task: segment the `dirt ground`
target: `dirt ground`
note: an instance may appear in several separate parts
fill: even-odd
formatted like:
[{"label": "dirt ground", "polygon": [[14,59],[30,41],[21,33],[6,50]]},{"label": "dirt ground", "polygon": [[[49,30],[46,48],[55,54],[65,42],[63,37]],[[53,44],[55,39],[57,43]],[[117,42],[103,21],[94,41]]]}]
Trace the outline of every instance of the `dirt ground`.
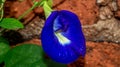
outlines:
[{"label": "dirt ground", "polygon": [[[86,43],[87,47],[87,53],[85,57],[86,58],[79,59],[75,62],[67,65],[69,66],[67,67],[120,67],[120,44],[115,42],[109,41],[105,40],[107,41],[90,41],[92,40],[92,36],[90,39],[89,37]],[[99,13],[100,8],[101,7],[96,4],[96,0],[63,0],[53,0],[54,4],[53,8],[56,10],[68,10],[73,12],[77,14],[81,22],[82,26],[87,25],[91,25],[96,24],[99,19],[100,19],[99,17],[100,11]],[[38,35],[40,35],[41,30],[44,23],[44,16],[43,9],[39,7],[40,8],[37,8],[30,13],[21,20],[26,27],[25,26],[25,30],[18,31],[21,33],[22,31],[23,37],[26,37],[26,40],[22,43],[31,43],[41,45],[40,40],[39,38],[38,40]],[[5,4],[5,17],[13,17],[17,18],[28,9],[32,6],[32,2],[29,0],[25,0],[21,2],[13,0],[7,0]],[[114,16],[119,22],[120,18],[120,0],[117,0],[118,8],[118,10],[116,11],[114,11]],[[35,25],[38,25],[36,26],[33,25],[31,28],[31,26],[32,22],[34,22]],[[36,31],[33,31],[33,30],[34,29]],[[86,32],[83,33],[86,34]],[[36,32],[36,34],[34,33],[35,32]],[[27,38],[30,37],[32,38]],[[27,33],[26,31],[27,29]],[[35,36],[32,36],[33,35]],[[87,37],[86,38],[87,40]]]}]

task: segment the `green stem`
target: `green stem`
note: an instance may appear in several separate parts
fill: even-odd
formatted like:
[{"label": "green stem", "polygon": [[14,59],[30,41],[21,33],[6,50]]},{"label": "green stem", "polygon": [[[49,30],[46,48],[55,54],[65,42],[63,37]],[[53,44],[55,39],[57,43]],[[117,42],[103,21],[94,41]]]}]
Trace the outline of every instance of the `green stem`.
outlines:
[{"label": "green stem", "polygon": [[3,7],[6,0],[3,0],[0,6],[0,14],[1,12],[0,17],[0,22],[2,20],[4,12]]},{"label": "green stem", "polygon": [[0,22],[2,20],[3,16],[3,12],[4,12],[2,8],[1,10],[0,14],[1,12],[0,17]]},{"label": "green stem", "polygon": [[19,17],[18,16],[18,20],[20,20],[26,15],[29,13],[41,3],[42,2],[35,2],[33,6],[25,12]]},{"label": "green stem", "polygon": [[[47,18],[53,10],[51,9],[50,5],[52,5],[52,0],[50,0],[48,1],[48,0],[43,0],[39,2],[34,2],[34,5],[32,7],[22,14],[20,17],[18,17],[18,20],[21,20],[24,16],[31,12],[34,8],[36,8],[37,6],[43,6],[45,12],[45,16]],[[34,0],[33,0],[34,1]],[[48,3],[49,3],[49,4]],[[50,4],[51,3],[51,4]]]}]

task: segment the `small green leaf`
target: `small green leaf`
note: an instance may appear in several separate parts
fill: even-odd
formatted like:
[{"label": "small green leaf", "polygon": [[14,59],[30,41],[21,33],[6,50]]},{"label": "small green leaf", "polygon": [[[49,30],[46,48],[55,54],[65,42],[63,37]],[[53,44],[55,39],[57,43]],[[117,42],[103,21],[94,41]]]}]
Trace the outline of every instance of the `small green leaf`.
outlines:
[{"label": "small green leaf", "polygon": [[22,28],[24,27],[22,23],[18,20],[14,18],[3,18],[3,19],[0,23],[0,25],[2,28],[12,30]]},{"label": "small green leaf", "polygon": [[9,51],[10,47],[8,41],[1,37],[0,38],[0,63],[2,63],[7,52]]},{"label": "small green leaf", "polygon": [[17,46],[8,52],[6,56],[4,62],[5,60],[5,67],[46,67],[45,64],[41,63],[42,61],[42,56],[43,52],[41,47],[36,45],[30,44],[22,44],[24,45]]}]

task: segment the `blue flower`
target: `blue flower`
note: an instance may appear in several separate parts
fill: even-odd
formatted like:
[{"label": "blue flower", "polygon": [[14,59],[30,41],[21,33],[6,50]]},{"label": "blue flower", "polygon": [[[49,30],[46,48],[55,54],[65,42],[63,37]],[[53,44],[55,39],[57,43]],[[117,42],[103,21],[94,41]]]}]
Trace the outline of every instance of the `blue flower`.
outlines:
[{"label": "blue flower", "polygon": [[66,64],[69,63],[73,62],[81,56],[84,57],[86,52],[85,38],[84,37],[81,26],[80,22],[77,16],[73,13],[69,11],[65,10],[60,10],[62,11],[53,11],[47,19],[43,28],[41,35],[41,40],[43,49],[51,59],[57,62],[64,63]]}]

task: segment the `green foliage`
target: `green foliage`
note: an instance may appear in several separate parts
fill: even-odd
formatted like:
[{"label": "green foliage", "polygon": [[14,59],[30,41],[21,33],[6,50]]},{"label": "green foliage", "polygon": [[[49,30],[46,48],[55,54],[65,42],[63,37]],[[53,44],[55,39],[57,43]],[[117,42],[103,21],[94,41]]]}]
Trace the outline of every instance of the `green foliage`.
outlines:
[{"label": "green foliage", "polygon": [[13,30],[17,29],[22,28],[24,27],[22,23],[18,20],[14,18],[3,18],[3,19],[0,23],[0,27],[5,28],[3,29]]},{"label": "green foliage", "polygon": [[4,0],[0,0],[0,4],[6,1]]},{"label": "green foliage", "polygon": [[2,2],[2,0],[0,0],[0,5]]},{"label": "green foliage", "polygon": [[5,67],[66,67],[66,65],[61,64],[51,61],[53,60],[49,60],[45,58],[44,59],[44,54],[42,48],[39,46],[32,44],[22,44],[24,45],[17,46],[8,52],[4,60],[5,62]]},{"label": "green foliage", "polygon": [[47,67],[67,67],[67,65],[65,64],[61,64],[53,61],[49,59],[44,59],[45,64],[46,62]]},{"label": "green foliage", "polygon": [[8,52],[8,53],[5,58],[5,67],[41,67],[40,64],[41,64],[42,54],[43,52],[41,47],[36,45],[30,44],[22,44],[24,45],[17,46]]},{"label": "green foliage", "polygon": [[7,52],[9,51],[10,47],[8,41],[1,37],[0,38],[0,63],[4,61],[3,60]]}]

